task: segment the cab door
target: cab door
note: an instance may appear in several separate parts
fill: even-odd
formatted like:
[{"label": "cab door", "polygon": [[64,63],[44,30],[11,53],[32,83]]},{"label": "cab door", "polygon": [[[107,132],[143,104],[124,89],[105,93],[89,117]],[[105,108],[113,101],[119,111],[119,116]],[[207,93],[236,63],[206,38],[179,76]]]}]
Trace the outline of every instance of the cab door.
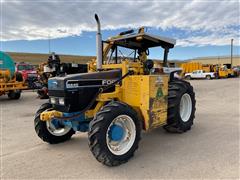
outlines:
[{"label": "cab door", "polygon": [[199,71],[193,71],[192,74],[192,78],[198,78],[197,72]]},{"label": "cab door", "polygon": [[197,73],[197,78],[203,78],[204,77],[202,69],[201,71],[200,69]]}]

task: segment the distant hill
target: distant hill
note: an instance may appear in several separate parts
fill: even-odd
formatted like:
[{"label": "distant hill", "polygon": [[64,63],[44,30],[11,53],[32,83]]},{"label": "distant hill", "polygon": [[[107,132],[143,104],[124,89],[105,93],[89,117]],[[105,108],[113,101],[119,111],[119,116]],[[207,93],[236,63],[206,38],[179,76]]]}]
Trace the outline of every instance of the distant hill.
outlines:
[{"label": "distant hill", "polygon": [[[27,53],[23,53],[9,52],[5,52],[10,55],[12,59],[16,62],[26,62],[30,63],[34,65],[37,65],[41,63],[46,62],[49,56],[49,54],[45,54]],[[61,62],[65,62],[80,63],[86,63],[96,57],[92,56],[79,56],[69,55],[65,55],[57,54],[60,56]]]},{"label": "distant hill", "polygon": [[[12,59],[16,62],[28,62],[34,65],[38,65],[44,62],[46,62],[49,56],[49,54],[31,53],[23,53],[9,52],[5,52],[10,55]],[[213,56],[209,57],[200,57],[192,59],[184,60],[178,61],[180,60],[169,60],[169,63],[171,63],[175,64],[175,66],[179,67],[182,63],[191,61],[194,62],[199,62],[205,64],[221,64],[230,63],[230,56]],[[65,55],[57,54],[60,56],[61,62],[67,62],[84,64],[90,61],[95,58],[97,57],[93,56],[83,56],[69,55]],[[233,66],[240,65],[240,57],[238,54],[237,56],[233,56]],[[158,63],[162,63],[162,60],[152,59]]]},{"label": "distant hill", "polygon": [[[34,65],[37,65],[41,63],[46,62],[49,56],[49,54],[31,53],[25,53],[9,52],[5,52],[10,55],[12,59],[16,62],[26,62],[30,63]],[[61,62],[81,63],[83,63],[83,64],[88,62],[97,57],[93,56],[84,56],[68,55],[64,55],[58,54],[61,60]],[[174,63],[181,63],[184,61],[170,60],[169,61],[169,62]],[[162,60],[153,59],[153,60],[161,62]]]}]

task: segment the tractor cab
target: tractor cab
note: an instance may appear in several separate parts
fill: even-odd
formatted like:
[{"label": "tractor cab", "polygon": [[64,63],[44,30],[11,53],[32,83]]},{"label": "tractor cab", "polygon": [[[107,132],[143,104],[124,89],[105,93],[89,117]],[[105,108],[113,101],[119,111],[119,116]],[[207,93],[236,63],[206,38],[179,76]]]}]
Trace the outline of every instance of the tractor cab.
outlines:
[{"label": "tractor cab", "polygon": [[[112,38],[110,38],[106,41],[104,41],[106,47],[104,50],[104,63],[108,64],[112,64],[113,63],[118,64],[122,62],[122,60],[128,60],[134,62],[139,62],[144,65],[145,70],[148,70],[152,68],[154,64],[152,60],[148,60],[147,55],[148,57],[150,50],[148,49],[156,47],[161,47],[164,49],[163,66],[167,67],[167,59],[168,53],[170,48],[173,48],[176,42],[174,39],[159,36],[148,34],[144,32],[144,28],[140,28],[136,34],[133,30],[126,31],[121,33],[117,36]],[[147,72],[149,71],[144,71]]]},{"label": "tractor cab", "polygon": [[147,55],[148,54],[149,48],[157,47],[161,46],[164,50],[166,54],[170,48],[173,48],[176,43],[176,40],[174,39],[169,38],[155,35],[153,35],[146,33],[144,28],[142,27],[143,28],[139,28],[138,33],[134,33],[134,30],[131,30],[120,33],[118,36],[110,38],[106,41],[103,42],[109,44],[109,46],[113,46],[111,48],[112,52],[114,49],[116,53],[117,51],[117,47],[122,47],[127,48],[133,50],[135,55],[138,54],[136,53],[140,54],[145,51]]},{"label": "tractor cab", "polygon": [[[149,54],[149,49],[156,47],[162,47],[164,51],[163,64],[164,67],[167,67],[167,61],[169,49],[173,48],[176,43],[175,39],[154,35],[146,33],[144,28],[142,27],[138,29],[137,33],[134,32],[134,30],[130,30],[123,32],[116,36],[109,38],[105,41],[99,42],[96,44],[103,44],[103,48],[100,46],[96,47],[101,50],[98,50],[98,59],[101,59],[102,62],[97,63],[102,65],[113,64],[120,64],[123,62],[121,61],[137,62],[145,66],[153,64],[153,62],[148,61],[147,57]],[[100,67],[97,68],[100,69]]]},{"label": "tractor cab", "polygon": [[154,64],[153,60],[149,59],[148,58],[151,48],[162,47],[164,51],[163,63],[162,67],[168,67],[167,62],[169,49],[173,48],[176,42],[176,40],[170,38],[159,36],[153,35],[146,33],[144,27],[139,28],[137,33],[134,33],[134,30],[130,30],[120,33],[118,36],[112,37],[105,41],[103,41],[104,46],[103,55],[103,64],[119,64],[123,62],[121,61],[137,62],[143,65],[143,74],[149,74],[151,69],[153,68]]}]

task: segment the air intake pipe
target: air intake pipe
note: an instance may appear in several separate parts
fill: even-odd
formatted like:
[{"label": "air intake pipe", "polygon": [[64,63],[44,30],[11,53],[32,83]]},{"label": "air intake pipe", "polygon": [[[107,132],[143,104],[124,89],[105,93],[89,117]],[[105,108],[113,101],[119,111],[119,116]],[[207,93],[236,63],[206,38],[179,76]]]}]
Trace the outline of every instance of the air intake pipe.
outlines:
[{"label": "air intake pipe", "polygon": [[97,70],[101,70],[102,68],[102,63],[103,55],[102,50],[103,52],[102,47],[102,41],[101,28],[100,21],[97,14],[95,14],[95,19],[97,23],[97,29],[96,40],[97,56]]}]

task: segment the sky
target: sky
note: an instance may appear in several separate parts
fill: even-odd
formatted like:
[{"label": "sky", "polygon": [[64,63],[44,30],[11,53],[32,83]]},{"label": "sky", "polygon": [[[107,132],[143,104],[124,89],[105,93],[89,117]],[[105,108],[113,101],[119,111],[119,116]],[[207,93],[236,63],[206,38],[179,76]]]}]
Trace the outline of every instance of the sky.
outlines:
[{"label": "sky", "polygon": [[[71,0],[67,1],[63,0],[58,1],[44,0],[37,0],[33,1],[25,0],[20,1],[12,0],[1,0],[1,25],[0,32],[1,36],[0,43],[1,43],[0,50],[9,52],[49,53],[49,49],[59,54],[85,55],[94,56],[96,53],[96,25],[94,17],[95,12],[99,15],[101,22],[103,39],[116,35],[123,31],[130,29],[136,30],[142,26],[146,27],[148,33],[173,38],[177,40],[175,48],[170,50],[169,58],[179,60],[207,56],[230,56],[230,40],[234,38],[234,46],[233,51],[234,55],[240,55],[240,17],[239,0],[233,0],[223,1],[189,0],[157,1],[145,0],[137,1],[127,0],[117,1],[109,0],[99,1],[95,0],[83,1]],[[154,48],[150,50],[150,58],[162,58],[163,54],[161,48]],[[49,37],[50,39],[50,48],[49,45]]]}]

